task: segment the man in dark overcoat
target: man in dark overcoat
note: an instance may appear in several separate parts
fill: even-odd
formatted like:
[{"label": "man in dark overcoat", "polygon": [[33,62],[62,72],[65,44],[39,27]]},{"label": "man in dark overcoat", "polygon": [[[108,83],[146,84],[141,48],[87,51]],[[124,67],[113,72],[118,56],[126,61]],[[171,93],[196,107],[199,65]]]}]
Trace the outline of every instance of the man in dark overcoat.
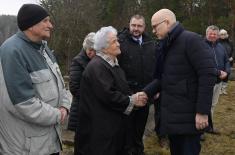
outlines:
[{"label": "man in dark overcoat", "polygon": [[209,116],[212,100],[213,88],[216,81],[216,71],[214,58],[212,53],[204,41],[198,34],[185,30],[180,23],[176,21],[175,14],[170,10],[166,9],[162,9],[153,14],[151,21],[154,35],[161,40],[162,48],[156,62],[157,62],[155,80],[147,86],[144,90],[148,95],[148,97],[154,96],[159,91],[161,95],[160,116],[160,133],[168,135],[170,143],[170,149],[171,155],[199,155],[201,147],[200,144],[200,135],[208,125],[208,114]]}]

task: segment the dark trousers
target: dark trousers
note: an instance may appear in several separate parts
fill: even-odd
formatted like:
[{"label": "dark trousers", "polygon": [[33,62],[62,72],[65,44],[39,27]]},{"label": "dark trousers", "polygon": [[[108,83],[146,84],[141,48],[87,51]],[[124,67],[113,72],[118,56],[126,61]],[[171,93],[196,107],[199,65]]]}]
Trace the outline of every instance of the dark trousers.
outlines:
[{"label": "dark trousers", "polygon": [[74,139],[74,155],[78,155],[79,154],[78,147],[78,139],[79,141],[78,135],[78,131],[77,130],[79,129],[76,129]]},{"label": "dark trousers", "polygon": [[160,96],[158,99],[154,101],[154,114],[155,128],[156,135],[159,137],[166,137],[166,135],[164,135],[160,134],[160,130],[159,132],[160,128]]},{"label": "dark trousers", "polygon": [[200,134],[196,134],[198,135],[169,135],[168,138],[169,136],[170,145],[170,149],[171,155],[199,155],[200,153],[201,148],[200,141]]},{"label": "dark trousers", "polygon": [[140,108],[137,110],[132,111],[132,112],[128,118],[127,125],[127,144],[125,145],[127,150],[128,150],[129,154],[138,155],[144,154],[143,153],[144,149],[143,140],[143,136],[148,116],[149,111],[149,107],[147,104],[147,106]]},{"label": "dark trousers", "polygon": [[53,155],[59,155],[59,153],[52,153],[54,154],[50,154]]}]

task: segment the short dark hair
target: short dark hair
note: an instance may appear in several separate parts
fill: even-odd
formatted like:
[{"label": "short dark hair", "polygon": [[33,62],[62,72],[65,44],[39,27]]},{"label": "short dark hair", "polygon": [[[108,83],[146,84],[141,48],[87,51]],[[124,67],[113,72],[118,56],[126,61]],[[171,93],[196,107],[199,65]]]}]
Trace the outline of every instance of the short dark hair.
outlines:
[{"label": "short dark hair", "polygon": [[133,15],[130,19],[130,23],[133,18],[138,19],[142,19],[144,22],[145,25],[145,19],[142,15],[137,14]]}]

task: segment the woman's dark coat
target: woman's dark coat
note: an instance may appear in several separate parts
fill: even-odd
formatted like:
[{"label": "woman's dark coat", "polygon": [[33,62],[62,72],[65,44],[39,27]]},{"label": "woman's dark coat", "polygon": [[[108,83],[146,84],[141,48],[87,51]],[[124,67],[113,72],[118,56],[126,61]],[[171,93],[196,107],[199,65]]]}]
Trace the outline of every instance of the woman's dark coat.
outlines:
[{"label": "woman's dark coat", "polygon": [[113,67],[100,57],[96,56],[97,57],[93,58],[87,66],[83,74],[80,89],[81,93],[79,107],[79,122],[78,135],[79,139],[78,143],[79,155],[121,155],[124,147],[125,129],[125,116],[124,112],[129,104],[129,96],[130,91],[122,69],[118,66]]},{"label": "woman's dark coat", "polygon": [[84,49],[82,49],[80,53],[76,56],[73,59],[71,63],[69,74],[70,79],[69,86],[71,92],[73,96],[73,99],[72,104],[70,110],[68,125],[68,129],[74,131],[76,131],[76,129],[78,126],[78,107],[80,95],[80,83],[83,71],[90,60],[90,59],[86,54]]},{"label": "woman's dark coat", "polygon": [[[226,50],[227,54],[229,58],[232,57],[234,58],[235,57],[234,52],[233,44],[228,38],[226,39],[219,39],[219,41],[223,46]],[[233,66],[233,64],[234,60],[232,61],[230,61],[230,65]]]}]

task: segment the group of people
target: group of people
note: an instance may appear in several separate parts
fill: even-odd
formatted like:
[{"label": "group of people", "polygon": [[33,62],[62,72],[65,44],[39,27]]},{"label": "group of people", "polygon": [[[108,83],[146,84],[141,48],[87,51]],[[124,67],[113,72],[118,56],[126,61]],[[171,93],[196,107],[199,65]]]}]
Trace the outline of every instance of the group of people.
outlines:
[{"label": "group of people", "polygon": [[[0,96],[0,154],[7,155],[20,155],[24,154],[35,155],[59,155],[62,150],[61,126],[69,114],[68,129],[75,132],[74,155],[144,155],[143,136],[148,115],[150,104],[156,104],[157,122],[156,132],[162,135],[168,135],[171,155],[199,155],[201,149],[200,140],[202,134],[206,131],[215,132],[212,121],[214,108],[217,102],[222,89],[222,81],[226,81],[230,71],[230,64],[233,60],[232,55],[232,46],[222,45],[229,36],[224,36],[219,42],[219,35],[223,36],[227,32],[213,25],[208,27],[206,31],[206,40],[196,33],[185,30],[171,10],[167,9],[162,9],[156,12],[151,18],[152,32],[158,38],[157,42],[145,33],[145,18],[139,14],[131,17],[129,27],[119,32],[112,26],[103,27],[96,32],[91,32],[85,37],[82,50],[72,61],[70,69],[70,81],[69,85],[70,91],[66,90],[60,70],[52,51],[48,48],[46,40],[50,37],[50,32],[53,28],[49,15],[44,8],[35,4],[24,4],[20,9],[17,16],[18,32],[4,42],[0,48]],[[230,48],[230,54],[226,53]]]},{"label": "group of people", "polygon": [[[143,154],[144,148],[142,139],[148,115],[148,105],[139,107],[134,103],[129,103],[129,96],[142,90],[147,83],[151,82],[153,78],[152,74],[153,72],[155,61],[155,43],[151,38],[144,33],[145,29],[145,20],[143,16],[135,15],[131,18],[129,28],[125,28],[118,34],[116,30],[112,27],[106,27],[97,32],[96,35],[92,32],[85,37],[82,50],[87,52],[80,52],[72,61],[70,71],[70,89],[74,97],[70,113],[68,125],[68,129],[75,131],[75,148],[74,151],[78,155],[79,145],[76,144],[83,143],[83,136],[79,136],[79,132],[83,130],[87,130],[87,126],[83,127],[83,125],[98,126],[99,123],[103,129],[109,118],[112,123],[115,120],[112,118],[110,113],[105,115],[104,111],[102,118],[100,115],[100,120],[94,121],[94,125],[90,123],[93,121],[86,121],[89,118],[78,115],[84,115],[82,109],[90,104],[94,106],[94,102],[100,101],[97,97],[103,98],[102,93],[98,96],[95,94],[100,93],[104,90],[103,94],[107,95],[110,93],[108,99],[107,96],[103,102],[98,102],[97,105],[101,104],[102,106],[109,103],[113,106],[114,110],[118,110],[119,118],[123,117],[116,130],[122,130],[126,127],[125,132],[121,131],[126,135],[120,136],[123,134],[116,134],[120,137],[126,138],[125,146],[119,150],[123,152],[118,154],[124,154],[124,151],[129,154]],[[124,70],[125,74],[120,71],[116,71],[110,75],[111,77],[124,76],[120,78],[126,82],[122,84],[119,79],[114,80],[119,83],[117,84],[111,82],[109,85],[109,79],[105,80],[106,74],[102,73],[102,80],[106,83],[99,82],[99,73],[95,74],[100,68],[94,65],[96,72],[92,71],[94,79],[93,78],[91,83],[97,84],[93,87],[99,90],[88,90],[86,97],[95,101],[84,102],[82,98],[86,92],[83,89],[81,81],[83,71],[88,63],[93,57],[89,57],[88,51],[91,50],[96,51],[96,55],[102,58],[112,66],[116,68],[121,68]],[[112,32],[118,40],[115,46],[111,49],[113,52],[107,54],[103,51],[105,47],[110,45],[107,43],[99,42],[97,46],[105,46],[99,49],[95,48],[95,37],[99,32],[105,38],[98,38],[98,40],[110,40],[107,35]],[[127,97],[128,104],[124,105],[122,98],[117,98],[115,93],[112,91],[117,91],[118,88],[118,96],[120,92]],[[107,126],[107,130],[101,130],[102,133],[106,133],[113,132],[113,126]],[[99,119],[94,113],[90,120]],[[105,144],[109,141],[107,139],[103,143],[99,142],[101,146]],[[95,114],[99,108],[93,106]],[[122,88],[112,86],[112,84],[118,85]],[[105,149],[98,145],[94,145],[101,149]],[[88,110],[86,116],[92,112]],[[110,150],[111,148],[107,146],[106,150]],[[113,53],[116,49],[118,53]],[[104,68],[100,71],[104,73]],[[123,145],[124,143],[120,141],[119,143]],[[120,112],[124,111],[125,115]],[[140,42],[136,40],[140,38]],[[119,108],[115,107],[119,104]],[[133,106],[137,107],[133,110]],[[98,82],[101,86],[98,87]],[[91,151],[98,151],[92,149]],[[110,89],[113,87],[116,89]],[[96,96],[92,96],[93,93]],[[86,119],[83,121],[80,119]],[[110,60],[115,60],[114,62]],[[117,129],[121,127],[122,129]],[[90,152],[89,154],[94,154]]]}]

